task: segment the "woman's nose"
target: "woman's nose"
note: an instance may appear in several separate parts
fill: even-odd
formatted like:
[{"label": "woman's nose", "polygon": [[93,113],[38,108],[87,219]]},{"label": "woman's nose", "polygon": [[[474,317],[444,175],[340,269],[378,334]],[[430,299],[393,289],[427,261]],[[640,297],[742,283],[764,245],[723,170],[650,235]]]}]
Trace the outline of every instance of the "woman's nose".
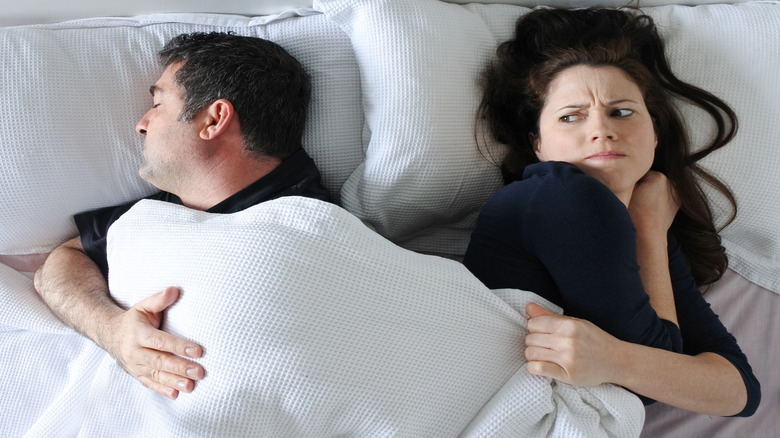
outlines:
[{"label": "woman's nose", "polygon": [[591,126],[591,141],[606,140],[616,141],[618,138],[611,119],[609,117],[601,115],[596,115],[589,118]]}]

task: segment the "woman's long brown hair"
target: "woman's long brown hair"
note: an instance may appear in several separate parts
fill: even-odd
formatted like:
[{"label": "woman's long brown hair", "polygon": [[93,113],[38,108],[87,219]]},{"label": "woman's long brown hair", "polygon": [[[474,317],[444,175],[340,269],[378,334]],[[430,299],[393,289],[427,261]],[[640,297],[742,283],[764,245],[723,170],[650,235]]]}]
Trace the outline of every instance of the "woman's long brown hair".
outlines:
[{"label": "woman's long brown hair", "polygon": [[[736,135],[737,116],[725,102],[708,92],[678,79],[672,72],[665,55],[663,42],[651,17],[629,10],[601,9],[566,10],[542,9],[531,12],[518,19],[514,38],[501,44],[497,51],[497,58],[483,73],[483,96],[477,114],[478,126],[484,126],[495,140],[508,146],[508,152],[501,165],[505,183],[520,179],[526,166],[538,161],[531,142],[531,135],[538,135],[538,120],[551,82],[562,70],[576,65],[615,66],[629,74],[643,92],[646,105],[654,121],[658,144],[652,169],[664,173],[678,192],[681,206],[671,228],[680,243],[685,258],[698,285],[710,284],[722,276],[729,263],[714,223],[712,211],[702,184],[708,184],[727,199],[732,206],[732,213],[726,224],[730,223],[736,215],[736,201],[728,186],[697,164],[701,159],[724,146]],[[701,149],[692,152],[690,137],[672,97],[680,98],[703,109],[715,122],[716,132],[712,140]]]}]

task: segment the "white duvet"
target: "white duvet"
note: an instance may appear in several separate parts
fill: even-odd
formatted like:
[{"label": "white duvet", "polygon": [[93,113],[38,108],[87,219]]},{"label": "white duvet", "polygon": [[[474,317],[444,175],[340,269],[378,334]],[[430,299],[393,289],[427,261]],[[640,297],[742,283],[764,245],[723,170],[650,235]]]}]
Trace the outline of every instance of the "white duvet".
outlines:
[{"label": "white duvet", "polygon": [[[38,436],[242,436],[295,437],[357,436],[361,437],[548,436],[639,436],[645,412],[636,396],[609,384],[583,390],[527,374],[523,352],[525,329],[524,305],[530,300],[552,307],[531,293],[514,290],[489,291],[457,262],[404,250],[385,240],[340,207],[306,198],[282,198],[230,215],[210,214],[156,201],[142,201],[112,226],[109,236],[110,287],[116,300],[126,307],[169,285],[181,287],[181,299],[167,312],[164,329],[194,340],[205,348],[201,363],[208,373],[193,391],[172,402],[152,392],[123,372],[113,359],[76,335],[67,333],[35,333],[35,343],[15,342],[13,349],[40,348],[42,338],[69,352],[68,368],[45,368],[32,386],[39,391],[67,388],[65,399],[44,394],[39,408],[12,413]],[[0,375],[0,390],[14,398],[30,397],[28,384]],[[19,367],[30,367],[41,352],[19,355]],[[18,371],[17,376],[32,378],[32,373]]]}]

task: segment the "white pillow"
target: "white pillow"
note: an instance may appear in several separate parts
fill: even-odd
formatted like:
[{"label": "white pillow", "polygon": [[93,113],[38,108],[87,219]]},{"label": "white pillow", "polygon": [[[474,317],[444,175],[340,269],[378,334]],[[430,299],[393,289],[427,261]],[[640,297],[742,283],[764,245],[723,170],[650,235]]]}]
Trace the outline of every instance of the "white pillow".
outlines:
[{"label": "white pillow", "polygon": [[[451,3],[460,4],[474,4],[478,3],[483,4],[495,3],[529,7],[544,6],[548,7],[565,8],[607,7],[618,8],[628,5],[638,4],[644,8],[656,6],[675,5],[698,5],[718,3],[722,3],[722,0],[643,0],[635,2],[628,2],[625,0],[497,0],[493,1],[489,0],[443,0]],[[751,2],[755,0],[730,0],[729,3]]]},{"label": "white pillow", "polygon": [[301,10],[270,17],[245,17],[202,14],[145,16],[132,18],[101,18],[54,24],[0,29],[0,99],[7,109],[0,121],[0,240],[0,254],[19,254],[45,252],[76,233],[71,215],[85,210],[115,204],[149,194],[153,189],[136,176],[141,157],[142,137],[134,132],[134,126],[150,105],[149,87],[162,71],[155,54],[167,40],[180,33],[196,31],[227,31],[266,38],[277,42],[298,58],[312,77],[314,92],[303,144],[322,170],[324,183],[337,201],[342,183],[363,159],[361,138],[363,125],[358,69],[347,37],[339,28],[319,13],[309,10]]},{"label": "white pillow", "polygon": [[[345,30],[351,38],[361,72],[366,120],[371,134],[364,165],[346,181],[342,193],[345,207],[400,244],[416,250],[453,254],[463,254],[474,213],[481,207],[483,200],[498,188],[496,169],[489,167],[476,151],[473,132],[475,108],[478,102],[477,74],[494,53],[497,44],[512,36],[516,19],[530,10],[523,7],[506,5],[454,5],[432,0],[319,0],[314,3]],[[731,104],[740,116],[741,130],[735,142],[711,156],[703,163],[732,187],[741,206],[737,221],[723,231],[723,239],[734,270],[759,285],[780,292],[780,197],[775,193],[780,184],[780,154],[776,145],[780,132],[776,118],[780,89],[775,83],[780,67],[780,8],[776,1],[695,7],[663,6],[644,9],[656,19],[666,41],[672,69],[682,78],[711,91]],[[684,113],[699,146],[703,144],[710,130],[707,120],[694,111]],[[723,219],[722,200],[716,198],[718,221]]]},{"label": "white pillow", "polygon": [[487,289],[458,262],[403,250],[364,226],[358,219],[335,205],[296,196],[270,201],[230,215],[210,214],[159,201],[140,201],[109,230],[108,251],[111,295],[125,307],[172,284],[182,290],[180,299],[166,313],[164,329],[202,344],[206,376],[191,394],[183,394],[175,401],[166,400],[132,379],[108,357],[97,371],[81,436],[106,435],[323,437],[328,436],[457,436],[469,425],[469,436],[493,437],[498,429],[513,436],[556,436],[577,431],[583,436],[637,436],[645,414],[637,396],[610,384],[581,390],[527,373],[522,345],[526,334],[524,308],[530,299],[552,309],[556,308],[529,291],[501,290],[512,306]]},{"label": "white pillow", "polygon": [[343,206],[386,237],[409,249],[449,255],[463,255],[476,217],[483,204],[501,185],[498,168],[483,158],[474,143],[475,114],[479,99],[476,83],[477,75],[494,51],[497,42],[491,31],[480,17],[460,6],[436,1],[397,0],[391,1],[360,0],[324,1],[314,2],[350,36],[360,70],[367,129],[370,133],[365,162],[346,182],[342,190]]},{"label": "white pillow", "polygon": [[[692,8],[673,6],[650,8],[646,10],[657,22],[667,43],[666,48],[673,71],[683,80],[706,89],[727,102],[736,112],[739,119],[739,130],[736,138],[724,148],[704,159],[701,163],[730,186],[738,201],[738,217],[721,234],[733,270],[749,280],[763,287],[780,294],[780,171],[780,146],[780,126],[777,115],[780,101],[780,89],[777,85],[780,66],[780,2],[757,2],[731,5],[711,5]],[[703,145],[708,140],[712,125],[704,113],[687,105],[682,107],[695,145]],[[726,201],[713,194],[717,222],[722,224],[729,212]]]}]

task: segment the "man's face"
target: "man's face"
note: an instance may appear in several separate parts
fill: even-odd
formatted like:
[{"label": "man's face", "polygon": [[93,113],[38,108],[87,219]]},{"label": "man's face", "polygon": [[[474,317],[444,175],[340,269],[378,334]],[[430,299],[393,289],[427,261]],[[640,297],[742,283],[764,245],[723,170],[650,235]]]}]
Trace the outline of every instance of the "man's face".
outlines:
[{"label": "man's face", "polygon": [[139,176],[162,190],[174,193],[181,184],[188,184],[189,175],[195,168],[195,160],[199,155],[197,150],[200,143],[195,125],[181,120],[184,91],[173,79],[181,64],[176,63],[168,66],[155,84],[150,89],[153,99],[153,105],[136,125],[136,131],[144,137],[143,162],[139,169]]}]

